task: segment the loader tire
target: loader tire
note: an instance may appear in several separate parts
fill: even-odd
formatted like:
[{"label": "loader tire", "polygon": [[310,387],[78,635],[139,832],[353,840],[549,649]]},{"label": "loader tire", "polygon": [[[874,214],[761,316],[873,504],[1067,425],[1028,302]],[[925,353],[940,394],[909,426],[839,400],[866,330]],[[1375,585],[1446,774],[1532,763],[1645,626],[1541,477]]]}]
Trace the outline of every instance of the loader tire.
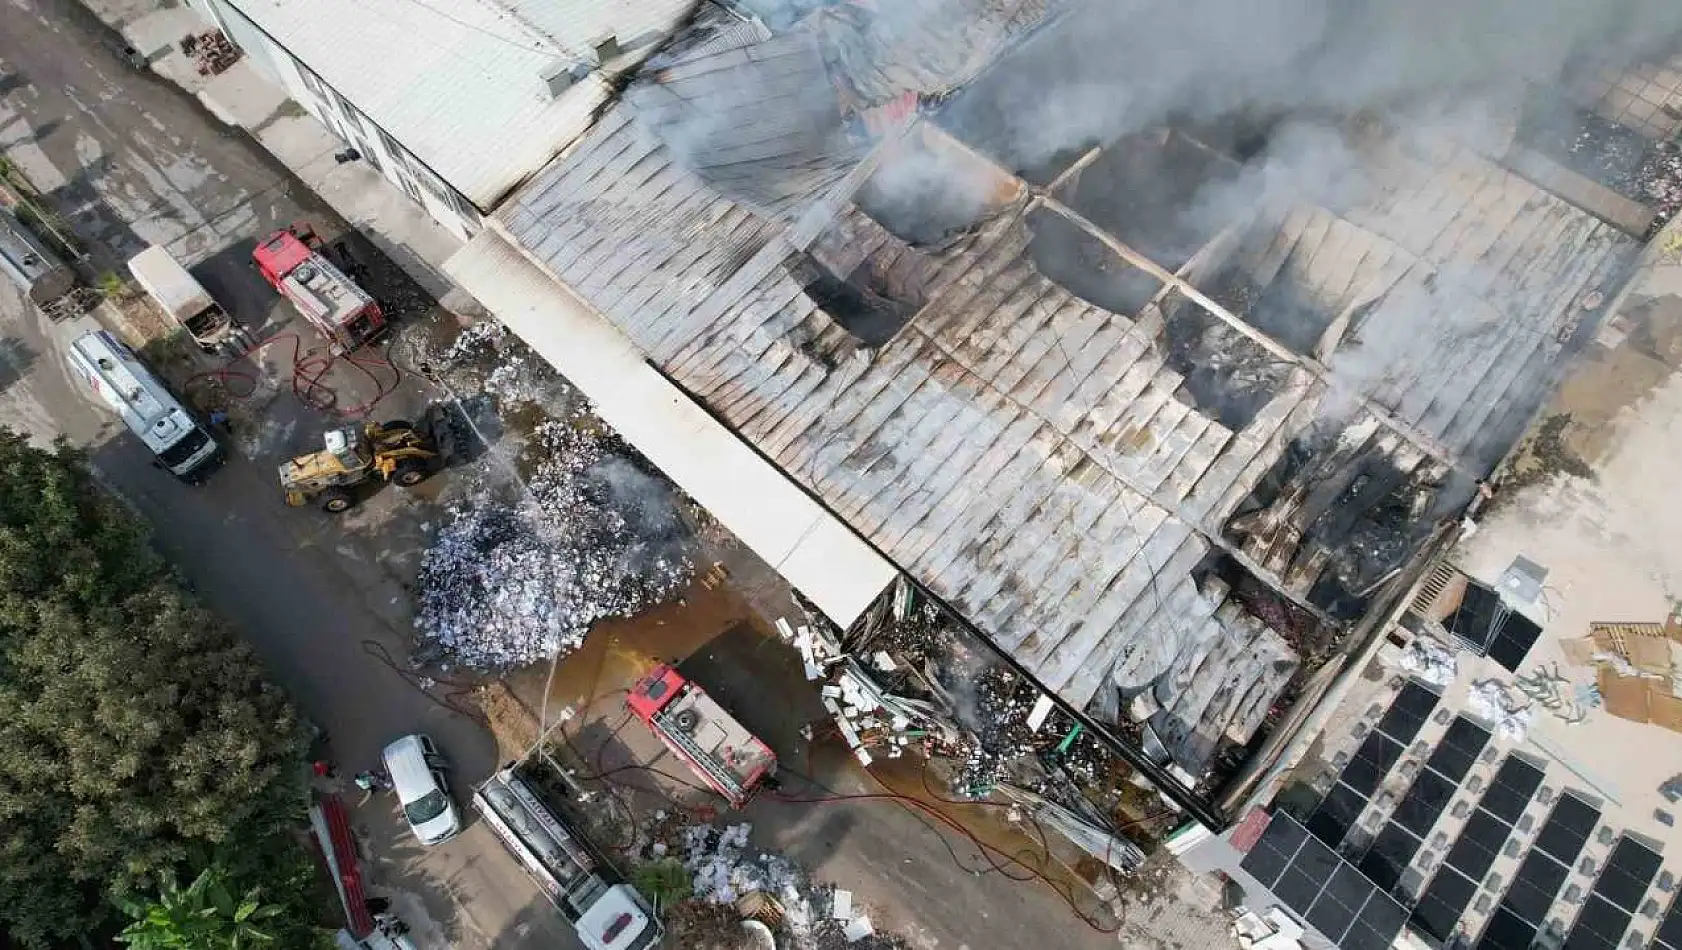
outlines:
[{"label": "loader tire", "polygon": [[322,492],[321,509],[329,514],[339,514],[347,511],[355,505],[355,497],[347,490],[334,488]]},{"label": "loader tire", "polygon": [[405,488],[411,488],[426,480],[429,475],[428,469],[424,463],[414,459],[410,459],[399,463],[391,479],[399,486]]}]

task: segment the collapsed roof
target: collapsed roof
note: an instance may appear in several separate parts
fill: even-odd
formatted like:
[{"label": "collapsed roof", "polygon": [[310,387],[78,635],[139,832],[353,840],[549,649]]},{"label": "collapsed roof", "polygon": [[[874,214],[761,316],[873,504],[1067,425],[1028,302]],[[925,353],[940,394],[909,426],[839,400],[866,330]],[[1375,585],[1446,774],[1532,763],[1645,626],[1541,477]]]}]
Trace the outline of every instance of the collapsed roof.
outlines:
[{"label": "collapsed roof", "polygon": [[[1450,139],[1402,140],[1372,125],[1334,134],[1364,179],[1359,194],[1333,210],[1305,200],[1246,205],[1202,200],[1245,170],[1233,151],[1169,126],[1108,143],[1029,181],[930,122],[913,118],[805,180],[774,191],[672,144],[671,97],[659,93],[611,108],[588,137],[514,196],[497,222],[538,263],[602,313],[681,386],[1065,700],[1105,718],[1147,720],[1179,766],[1201,775],[1221,749],[1251,743],[1303,664],[1305,644],[1233,595],[1224,563],[1327,622],[1350,618],[1473,496],[1594,326],[1637,242]],[[812,69],[810,37],[718,43],[652,79],[688,82],[726,60],[742,68],[791,56]],[[810,124],[747,159],[804,174],[815,168]]]}]

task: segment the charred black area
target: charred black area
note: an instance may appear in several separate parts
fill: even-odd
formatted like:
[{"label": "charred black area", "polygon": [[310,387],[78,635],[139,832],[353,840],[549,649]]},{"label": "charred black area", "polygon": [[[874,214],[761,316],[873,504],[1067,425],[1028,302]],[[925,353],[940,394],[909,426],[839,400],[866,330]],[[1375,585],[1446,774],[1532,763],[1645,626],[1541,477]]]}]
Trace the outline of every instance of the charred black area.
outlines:
[{"label": "charred black area", "polygon": [[[1307,582],[1306,600],[1335,620],[1348,621],[1361,617],[1377,588],[1416,552],[1442,520],[1463,509],[1477,491],[1474,480],[1454,471],[1435,479],[1419,464],[1405,471],[1382,440],[1372,440],[1352,451],[1340,444],[1341,424],[1321,421],[1293,441],[1227,523],[1225,536],[1239,546],[1258,538],[1270,559],[1283,553],[1281,573],[1288,577],[1321,561]],[[1288,542],[1293,549],[1279,553],[1273,547]],[[1280,531],[1295,536],[1279,542]]]},{"label": "charred black area", "polygon": [[1298,285],[1283,274],[1265,286],[1258,286],[1242,268],[1231,267],[1218,276],[1208,291],[1211,297],[1253,326],[1300,354],[1311,356],[1319,340],[1337,316],[1311,302]]},{"label": "charred black area", "polygon": [[1196,305],[1177,299],[1165,307],[1163,341],[1167,348],[1166,363],[1183,377],[1179,395],[1201,412],[1218,420],[1224,427],[1236,431],[1249,424],[1259,410],[1280,390],[1292,368],[1226,323]]},{"label": "charred black area", "polygon": [[1278,592],[1272,585],[1258,577],[1239,561],[1223,551],[1213,550],[1200,567],[1197,577],[1214,576],[1225,584],[1231,595],[1248,612],[1278,634],[1301,658],[1304,669],[1313,669],[1339,642],[1346,628],[1324,622],[1313,613]]},{"label": "charred black area", "polygon": [[1127,137],[1108,146],[1092,164],[1081,171],[1063,197],[1070,206],[1101,227],[1171,271],[1178,269],[1226,223],[1210,205],[1212,197],[1237,177],[1237,164],[1178,133],[1164,131]]},{"label": "charred black area", "polygon": [[1635,130],[1581,108],[1565,99],[1556,90],[1543,90],[1532,95],[1526,104],[1516,136],[1519,143],[1552,159],[1567,168],[1595,181],[1633,201],[1647,204],[1654,199],[1647,186],[1653,172],[1654,143]]},{"label": "charred black area", "polygon": [[1163,285],[1158,280],[1127,263],[1101,241],[1059,214],[1037,209],[1027,219],[1033,235],[1028,250],[1041,273],[1082,299],[1094,305],[1118,314],[1133,316],[1151,300]]},{"label": "charred black area", "polygon": [[836,275],[809,254],[801,253],[790,259],[789,269],[818,307],[866,347],[878,347],[886,344],[899,332],[923,304],[922,294],[914,289],[894,285],[868,259],[843,278]]}]

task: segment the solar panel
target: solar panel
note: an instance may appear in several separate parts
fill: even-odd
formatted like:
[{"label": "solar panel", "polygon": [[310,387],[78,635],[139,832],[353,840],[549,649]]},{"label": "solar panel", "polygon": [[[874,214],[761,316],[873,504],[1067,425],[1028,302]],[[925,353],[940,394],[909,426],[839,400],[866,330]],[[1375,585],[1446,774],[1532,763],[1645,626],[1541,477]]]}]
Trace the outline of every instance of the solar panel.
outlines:
[{"label": "solar panel", "polygon": [[1651,849],[1627,837],[1620,837],[1600,874],[1596,879],[1588,898],[1575,920],[1563,946],[1568,950],[1611,950],[1621,940],[1661,863],[1659,855]]},{"label": "solar panel", "polygon": [[1413,920],[1415,926],[1439,940],[1446,940],[1456,927],[1477,889],[1476,883],[1452,869],[1438,872],[1414,909]]},{"label": "solar panel", "polygon": [[1453,781],[1458,782],[1465,777],[1490,738],[1490,732],[1471,720],[1457,715],[1428,760],[1427,765]]},{"label": "solar panel", "polygon": [[1508,614],[1498,629],[1488,649],[1488,656],[1509,671],[1516,673],[1539,635],[1540,627],[1524,615],[1515,612]]},{"label": "solar panel", "polygon": [[1593,889],[1609,901],[1633,914],[1638,910],[1647,890],[1661,863],[1660,855],[1643,845],[1627,837],[1623,837],[1617,843]]},{"label": "solar panel", "polygon": [[1340,774],[1339,781],[1368,797],[1375,791],[1391,768],[1401,757],[1404,748],[1399,742],[1378,732],[1369,734]]},{"label": "solar panel", "polygon": [[1479,654],[1484,654],[1489,646],[1497,619],[1502,607],[1499,597],[1493,590],[1468,580],[1458,606],[1442,623],[1445,628],[1454,638]]},{"label": "solar panel", "polygon": [[1580,911],[1563,945],[1566,950],[1613,950],[1630,922],[1630,915],[1597,896],[1591,896]]},{"label": "solar panel", "polygon": [[1309,817],[1306,823],[1308,830],[1316,837],[1334,847],[1342,842],[1349,828],[1353,826],[1367,803],[1367,798],[1340,782],[1334,785],[1320,805]]},{"label": "solar panel", "polygon": [[1455,783],[1431,770],[1422,770],[1399,803],[1393,815],[1392,821],[1413,833],[1417,837],[1424,837],[1447,806],[1457,788]]},{"label": "solar panel", "polygon": [[1474,880],[1481,880],[1495,861],[1496,857],[1510,830],[1507,825],[1480,809],[1471,816],[1444,862]]},{"label": "solar panel", "polygon": [[1378,835],[1360,862],[1360,870],[1380,887],[1386,890],[1394,888],[1420,846],[1421,840],[1394,822],[1389,822]]},{"label": "solar panel", "polygon": [[1573,863],[1591,834],[1599,818],[1598,810],[1574,796],[1564,795],[1559,800],[1549,818],[1536,837],[1534,847],[1554,856],[1567,865]]},{"label": "solar panel", "polygon": [[1477,945],[1477,950],[1528,950],[1557,894],[1568,878],[1570,869],[1599,819],[1598,809],[1567,793],[1558,798],[1503,897],[1486,925]]},{"label": "solar panel", "polygon": [[1411,680],[1404,685],[1378,725],[1378,729],[1405,745],[1414,739],[1439,701],[1438,694]]},{"label": "solar panel", "polygon": [[1387,894],[1288,815],[1275,812],[1264,832],[1240,863],[1243,869],[1270,890],[1274,896],[1343,950],[1383,950],[1393,943],[1406,918],[1406,912]]},{"label": "solar panel", "polygon": [[1488,923],[1477,946],[1479,950],[1529,950],[1538,930],[1536,926],[1518,917],[1503,906],[1498,906]]},{"label": "solar panel", "polygon": [[1509,755],[1484,794],[1480,806],[1510,825],[1516,822],[1539,788],[1543,777],[1543,772],[1535,766],[1517,757]]},{"label": "solar panel", "polygon": [[1682,894],[1673,899],[1654,936],[1654,946],[1663,950],[1682,950]]}]

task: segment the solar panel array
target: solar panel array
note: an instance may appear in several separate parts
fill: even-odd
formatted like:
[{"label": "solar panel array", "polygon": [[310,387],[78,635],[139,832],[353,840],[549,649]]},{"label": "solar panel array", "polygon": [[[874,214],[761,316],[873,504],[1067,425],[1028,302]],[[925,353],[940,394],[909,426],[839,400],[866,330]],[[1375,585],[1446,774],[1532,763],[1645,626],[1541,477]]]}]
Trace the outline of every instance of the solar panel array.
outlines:
[{"label": "solar panel array", "polygon": [[1512,831],[1513,827],[1541,784],[1544,773],[1533,764],[1509,755],[1500,768],[1439,869],[1414,909],[1413,922],[1416,927],[1439,940],[1446,940],[1455,929],[1478,888]]},{"label": "solar panel array", "polygon": [[1275,812],[1261,838],[1245,856],[1240,866],[1289,908],[1342,950],[1388,950],[1406,922],[1407,912],[1393,897],[1376,887],[1352,865],[1288,815]]},{"label": "solar panel array", "polygon": [[1639,842],[1625,836],[1619,838],[1576,918],[1563,946],[1564,950],[1616,950],[1661,865],[1661,855]]},{"label": "solar panel array", "polygon": [[1491,737],[1488,730],[1465,716],[1456,716],[1395,810],[1390,821],[1376,837],[1360,863],[1360,868],[1381,888],[1389,890],[1395,887],[1422,844],[1423,839],[1448,805],[1459,785]]},{"label": "solar panel array", "polygon": [[1383,717],[1346,764],[1328,793],[1306,822],[1308,829],[1318,838],[1335,848],[1341,843],[1389,771],[1401,757],[1406,746],[1412,742],[1439,701],[1439,695],[1412,681],[1404,685]]},{"label": "solar panel array", "polygon": [[1508,889],[1489,920],[1477,945],[1477,950],[1528,950],[1542,928],[1543,921],[1599,820],[1599,810],[1574,796],[1567,794],[1560,797],[1534,839],[1533,845],[1520,865]]}]

